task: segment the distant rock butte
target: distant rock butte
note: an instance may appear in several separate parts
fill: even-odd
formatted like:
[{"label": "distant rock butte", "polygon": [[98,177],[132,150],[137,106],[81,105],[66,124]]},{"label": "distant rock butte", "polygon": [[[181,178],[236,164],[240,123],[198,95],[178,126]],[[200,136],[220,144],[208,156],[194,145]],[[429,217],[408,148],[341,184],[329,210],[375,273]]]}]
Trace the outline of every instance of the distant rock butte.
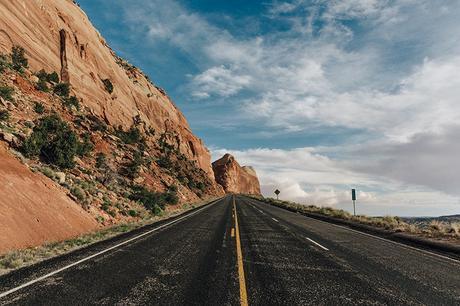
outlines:
[{"label": "distant rock butte", "polygon": [[[214,181],[209,152],[200,139],[193,134],[185,118],[163,90],[151,83],[141,71],[115,55],[104,39],[93,26],[84,12],[70,0],[54,0],[24,1],[0,1],[0,52],[9,53],[13,45],[19,45],[25,48],[31,71],[37,71],[44,69],[49,72],[56,71],[64,81],[68,80],[73,90],[83,105],[89,108],[93,114],[102,117],[109,125],[129,128],[133,123],[133,118],[138,117],[142,122],[144,129],[153,128],[158,133],[166,132],[172,135],[168,140],[188,158],[195,161],[208,175]],[[103,80],[110,79],[114,87],[113,94],[105,91]]]},{"label": "distant rock butte", "polygon": [[255,170],[249,166],[240,166],[233,156],[229,154],[225,154],[221,159],[215,161],[212,165],[217,183],[221,185],[227,193],[253,194],[260,195],[260,184]]}]

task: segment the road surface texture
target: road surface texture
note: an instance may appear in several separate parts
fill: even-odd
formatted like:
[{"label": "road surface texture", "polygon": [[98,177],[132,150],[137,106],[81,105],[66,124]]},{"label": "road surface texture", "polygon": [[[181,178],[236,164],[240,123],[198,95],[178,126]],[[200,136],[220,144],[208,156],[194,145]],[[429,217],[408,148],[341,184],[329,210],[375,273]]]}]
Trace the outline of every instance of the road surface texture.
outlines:
[{"label": "road surface texture", "polygon": [[0,278],[0,305],[256,305],[352,305],[356,304],[397,305],[460,305],[460,262],[458,261],[310,218],[242,196],[227,196],[213,204],[146,229],[14,272]]}]

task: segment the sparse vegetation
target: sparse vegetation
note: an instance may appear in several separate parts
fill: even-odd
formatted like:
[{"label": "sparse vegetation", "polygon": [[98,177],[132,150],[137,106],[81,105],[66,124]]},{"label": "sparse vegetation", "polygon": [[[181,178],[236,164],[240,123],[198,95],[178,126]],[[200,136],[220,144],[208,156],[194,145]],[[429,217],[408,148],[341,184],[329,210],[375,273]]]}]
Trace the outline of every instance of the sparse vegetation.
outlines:
[{"label": "sparse vegetation", "polygon": [[11,64],[8,56],[4,54],[0,54],[0,73],[3,73],[6,69],[11,68]]},{"label": "sparse vegetation", "polygon": [[286,201],[277,200],[270,198],[258,199],[270,204],[285,208],[292,211],[318,214],[351,221],[363,224],[377,227],[396,232],[405,232],[435,238],[449,238],[460,239],[460,223],[448,223],[435,220],[431,221],[426,227],[419,226],[406,222],[400,218],[394,216],[372,217],[361,215],[355,216],[343,210],[336,209],[329,207],[319,207],[311,205],[308,206]]},{"label": "sparse vegetation", "polygon": [[43,69],[41,70],[35,74],[38,78],[39,79],[36,85],[37,89],[44,92],[48,92],[49,90],[48,83],[59,83],[59,77],[57,73],[56,72],[48,73],[44,70]]},{"label": "sparse vegetation", "polygon": [[17,71],[19,72],[23,72],[24,70],[28,68],[28,61],[26,57],[25,56],[25,51],[23,47],[19,46],[13,46],[11,56],[12,64],[12,68]]},{"label": "sparse vegetation", "polygon": [[99,152],[96,156],[96,167],[100,169],[101,168],[105,168],[106,166],[106,155],[104,153]]},{"label": "sparse vegetation", "polygon": [[38,123],[34,128],[32,134],[25,141],[22,147],[22,151],[26,157],[30,157],[39,156],[44,162],[55,165],[61,168],[73,168],[75,165],[74,158],[80,150],[79,147],[81,145],[74,131],[63,121],[55,114],[41,118]]},{"label": "sparse vegetation", "polygon": [[45,108],[43,104],[38,102],[35,102],[34,105],[34,111],[38,114],[43,114],[45,112]]},{"label": "sparse vegetation", "polygon": [[133,155],[133,158],[131,162],[129,162],[123,170],[123,174],[127,176],[129,178],[134,179],[138,174],[141,166],[143,165],[144,161],[140,152],[139,151],[135,151]]},{"label": "sparse vegetation", "polygon": [[75,107],[78,111],[80,108],[79,101],[77,97],[73,96],[69,96],[71,97],[64,98],[63,101],[64,106],[66,106],[68,108]]},{"label": "sparse vegetation", "polygon": [[144,143],[145,141],[140,131],[137,127],[133,126],[126,132],[120,127],[116,130],[116,136],[120,138],[125,144],[129,144]]},{"label": "sparse vegetation", "polygon": [[85,198],[86,200],[85,192],[80,188],[81,187],[75,186],[70,189],[71,194],[75,196],[80,202],[84,202]]},{"label": "sparse vegetation", "polygon": [[0,110],[0,121],[8,121],[10,117],[10,115],[8,111],[6,110]]},{"label": "sparse vegetation", "polygon": [[89,134],[83,134],[82,139],[83,137],[83,141],[78,144],[76,154],[82,157],[88,156],[90,152],[94,149],[94,145],[91,141],[90,136]]},{"label": "sparse vegetation", "polygon": [[67,83],[59,83],[54,87],[53,92],[57,95],[64,98],[68,98],[70,94],[70,85]]},{"label": "sparse vegetation", "polygon": [[109,93],[112,94],[114,89],[112,82],[111,83],[110,79],[103,79],[102,81],[104,85],[105,90]]},{"label": "sparse vegetation", "polygon": [[176,193],[170,191],[163,193],[157,192],[153,192],[149,190],[143,186],[132,186],[133,191],[129,197],[132,200],[137,201],[143,204],[145,208],[149,210],[156,215],[160,213],[164,209],[166,205],[171,204],[177,204],[179,200]]},{"label": "sparse vegetation", "polygon": [[9,101],[13,101],[13,99],[12,95],[14,92],[14,88],[6,86],[0,86],[0,97],[1,97],[5,100]]}]

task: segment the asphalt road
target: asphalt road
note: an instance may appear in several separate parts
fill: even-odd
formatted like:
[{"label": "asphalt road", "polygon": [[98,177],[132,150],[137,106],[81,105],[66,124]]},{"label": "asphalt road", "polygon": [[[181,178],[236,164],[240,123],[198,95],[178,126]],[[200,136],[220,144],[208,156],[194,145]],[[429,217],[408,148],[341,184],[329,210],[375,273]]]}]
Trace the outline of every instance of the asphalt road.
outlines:
[{"label": "asphalt road", "polygon": [[460,262],[297,214],[241,196],[227,196],[216,203],[179,217],[127,235],[0,277],[0,305],[7,305],[241,305],[342,305],[346,304],[407,305],[460,305]]}]

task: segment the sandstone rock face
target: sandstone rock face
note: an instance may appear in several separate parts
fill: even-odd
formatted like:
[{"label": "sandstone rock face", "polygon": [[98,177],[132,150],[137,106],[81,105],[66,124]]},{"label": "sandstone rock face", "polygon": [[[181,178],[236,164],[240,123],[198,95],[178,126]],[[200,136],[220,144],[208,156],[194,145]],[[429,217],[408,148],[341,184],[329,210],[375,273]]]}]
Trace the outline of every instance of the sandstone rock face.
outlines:
[{"label": "sandstone rock face", "polygon": [[225,154],[222,158],[216,161],[212,164],[215,175],[215,178],[218,183],[223,186],[224,190],[228,193],[253,194],[260,195],[260,186],[258,178],[254,168],[247,166],[240,166],[233,156],[229,154]]},{"label": "sandstone rock face", "polygon": [[41,175],[32,172],[15,158],[8,154],[5,146],[0,143],[0,222],[1,226],[0,235],[0,253],[11,249],[15,249],[38,245],[48,242],[53,242],[69,238],[97,229],[98,225],[94,218],[68,197],[62,188],[51,180]]},{"label": "sandstone rock face", "polygon": [[[71,84],[73,93],[82,100],[81,104],[90,109],[93,114],[99,116],[112,126],[121,126],[126,129],[132,126],[134,117],[141,121],[141,127],[145,130],[154,129],[157,134],[166,133],[171,136],[169,140],[188,158],[197,162],[198,166],[204,170],[210,179],[214,182],[210,153],[199,138],[193,135],[185,118],[161,88],[156,87],[141,71],[115,55],[102,37],[92,25],[84,12],[70,0],[17,0],[13,1],[0,1],[0,52],[8,53],[13,45],[19,45],[25,48],[31,71],[37,71],[44,69],[48,72],[57,71],[63,81],[67,81]],[[114,88],[112,94],[105,90],[103,80],[110,80]]]}]

